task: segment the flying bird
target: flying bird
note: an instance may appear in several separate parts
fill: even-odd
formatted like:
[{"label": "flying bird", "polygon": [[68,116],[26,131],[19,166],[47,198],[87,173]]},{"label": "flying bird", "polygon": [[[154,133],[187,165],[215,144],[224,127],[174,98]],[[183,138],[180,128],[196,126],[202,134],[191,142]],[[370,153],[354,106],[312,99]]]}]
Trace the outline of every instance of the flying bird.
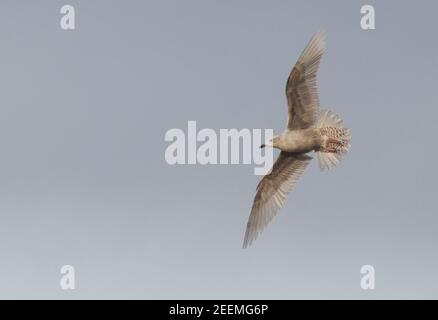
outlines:
[{"label": "flying bird", "polygon": [[342,157],[348,150],[350,137],[348,129],[344,127],[342,119],[334,112],[320,108],[319,99],[317,91],[316,78],[319,65],[325,49],[325,36],[323,32],[318,32],[312,38],[298,59],[288,78],[285,90],[288,108],[287,128],[279,135],[275,136],[260,148],[268,147],[277,148],[281,151],[270,172],[262,178],[258,185],[246,229],[243,246],[245,249],[254,241],[284,204],[287,194],[291,192],[301,175],[312,159],[307,153],[315,151],[318,163],[321,170],[334,168],[340,162]]}]

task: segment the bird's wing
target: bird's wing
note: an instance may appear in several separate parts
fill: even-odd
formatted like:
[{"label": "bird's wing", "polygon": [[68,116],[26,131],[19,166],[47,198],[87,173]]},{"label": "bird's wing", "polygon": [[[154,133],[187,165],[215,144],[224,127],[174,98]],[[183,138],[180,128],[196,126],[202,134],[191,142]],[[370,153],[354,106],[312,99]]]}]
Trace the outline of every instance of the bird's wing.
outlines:
[{"label": "bird's wing", "polygon": [[287,81],[286,88],[286,94],[288,106],[288,122],[287,127],[290,129],[304,129],[313,125],[317,119],[319,111],[319,101],[316,80],[317,73],[321,58],[324,52],[325,46],[325,36],[323,32],[317,32],[312,38],[300,56],[292,70]]},{"label": "bird's wing", "polygon": [[243,246],[244,248],[250,245],[257,237],[268,223],[272,220],[279,208],[281,208],[286,198],[287,193],[291,191],[311,159],[313,158],[305,154],[290,153],[282,151],[274,164],[271,172],[263,177],[258,185],[256,194],[248,221]]}]

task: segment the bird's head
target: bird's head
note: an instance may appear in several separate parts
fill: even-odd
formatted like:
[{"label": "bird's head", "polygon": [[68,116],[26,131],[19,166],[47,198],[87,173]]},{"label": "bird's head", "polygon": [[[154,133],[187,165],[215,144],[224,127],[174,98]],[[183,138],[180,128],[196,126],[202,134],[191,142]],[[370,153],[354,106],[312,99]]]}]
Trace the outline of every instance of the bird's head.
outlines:
[{"label": "bird's head", "polygon": [[274,147],[278,147],[278,143],[280,138],[280,136],[276,135],[278,136],[275,136],[271,139],[266,142],[266,143],[261,145],[260,148],[271,147],[276,148]]}]

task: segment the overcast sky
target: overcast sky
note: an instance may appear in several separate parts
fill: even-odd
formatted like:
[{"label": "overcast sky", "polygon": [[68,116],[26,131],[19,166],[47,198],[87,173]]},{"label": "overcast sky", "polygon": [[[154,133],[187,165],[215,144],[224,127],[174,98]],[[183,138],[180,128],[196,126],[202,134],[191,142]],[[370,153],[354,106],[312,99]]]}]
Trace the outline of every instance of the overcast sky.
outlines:
[{"label": "overcast sky", "polygon": [[[76,30],[64,31],[60,27],[62,1],[4,1],[0,5],[0,178],[0,298],[258,298],[438,298],[437,208],[436,191],[438,152],[436,146],[436,75],[438,64],[438,46],[435,39],[437,3],[430,1],[366,1],[376,8],[376,30],[364,31],[360,27],[362,1],[78,1],[68,1],[76,10]],[[206,128],[272,128],[277,133],[283,129],[287,117],[284,87],[290,70],[311,36],[319,29],[327,30],[327,46],[318,77],[321,104],[339,113],[352,133],[352,149],[336,170],[320,173],[314,160],[273,222],[248,250],[241,249],[245,227],[259,177],[254,175],[254,165],[169,165],[165,160],[165,133],[172,128],[187,130],[187,121],[195,120],[199,129]],[[373,292],[360,289],[360,267],[368,263],[376,268],[376,287]],[[76,277],[76,290],[65,291],[59,286],[62,265],[73,265]]]}]

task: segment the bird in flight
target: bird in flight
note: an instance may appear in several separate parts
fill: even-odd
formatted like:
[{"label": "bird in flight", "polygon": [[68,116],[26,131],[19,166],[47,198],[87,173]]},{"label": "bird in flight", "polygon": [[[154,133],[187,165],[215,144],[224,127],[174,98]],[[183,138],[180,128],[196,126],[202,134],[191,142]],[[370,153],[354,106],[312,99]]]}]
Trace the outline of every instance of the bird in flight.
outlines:
[{"label": "bird in flight", "polygon": [[273,218],[278,210],[283,206],[287,195],[291,191],[312,158],[307,153],[315,151],[318,163],[321,170],[334,168],[340,161],[342,157],[349,149],[349,130],[343,126],[343,121],[337,114],[331,111],[320,109],[316,80],[317,73],[321,58],[325,49],[325,37],[323,32],[318,32],[312,38],[298,59],[287,80],[285,93],[287,98],[288,112],[287,128],[281,134],[275,136],[260,148],[269,147],[280,149],[281,151],[270,172],[262,178],[258,185],[246,229],[243,246],[245,249],[253,242]]}]

